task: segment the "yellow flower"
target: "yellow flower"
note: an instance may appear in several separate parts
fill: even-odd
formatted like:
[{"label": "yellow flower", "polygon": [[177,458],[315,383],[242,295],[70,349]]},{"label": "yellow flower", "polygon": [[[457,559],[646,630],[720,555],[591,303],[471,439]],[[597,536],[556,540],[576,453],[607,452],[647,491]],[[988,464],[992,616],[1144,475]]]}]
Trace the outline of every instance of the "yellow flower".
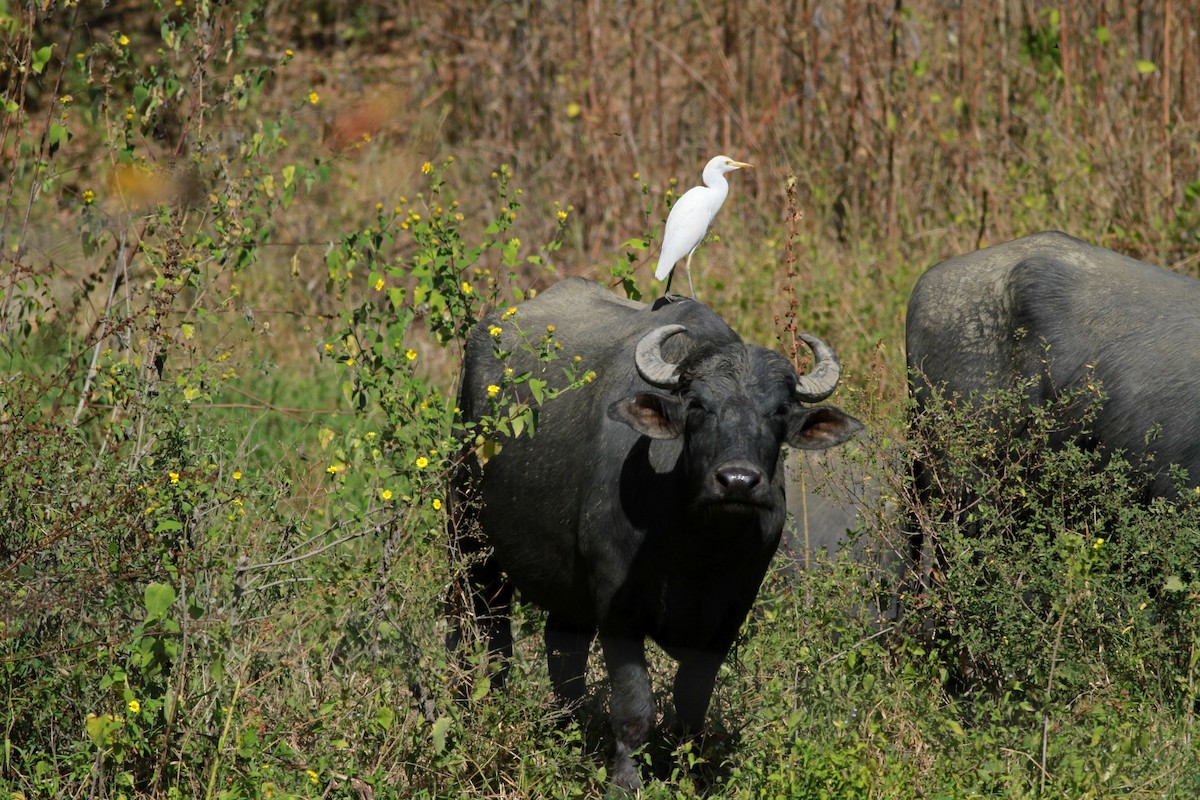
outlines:
[{"label": "yellow flower", "polygon": [[388,489],[383,489],[380,494],[381,498],[386,502],[391,500],[394,494]]},{"label": "yellow flower", "polygon": [[82,194],[82,199],[85,204],[91,204],[94,202],[95,196],[94,192],[91,190],[85,190]]},{"label": "yellow flower", "polygon": [[308,95],[308,101],[314,105],[318,104],[320,99],[318,94],[314,91],[310,91]]},{"label": "yellow flower", "polygon": [[234,471],[232,474],[232,478],[235,480],[241,480],[243,474],[239,471]]},{"label": "yellow flower", "polygon": [[561,221],[565,221],[568,216],[568,212],[560,210],[557,214],[557,218]]},{"label": "yellow flower", "polygon": [[125,35],[121,35],[118,40],[118,43],[123,47],[130,45],[130,39]]},{"label": "yellow flower", "polygon": [[469,294],[472,292],[472,288],[470,284],[464,281],[461,285],[461,288],[464,294]]},{"label": "yellow flower", "polygon": [[435,498],[432,502],[432,507],[436,510],[440,510],[442,507],[442,500]]},{"label": "yellow flower", "polygon": [[547,333],[551,333],[552,335],[556,329],[555,325],[551,324],[550,324],[546,326]]},{"label": "yellow flower", "polygon": [[1097,537],[1094,542],[1093,547],[1094,550],[1100,550],[1104,545],[1105,541],[1102,537]]},{"label": "yellow flower", "polygon": [[332,353],[334,349],[333,343],[325,343],[324,348],[326,353]]},{"label": "yellow flower", "polygon": [[502,319],[507,319],[517,313],[517,309],[515,306],[507,309],[502,316]]},{"label": "yellow flower", "polygon": [[499,392],[499,387],[495,384],[487,386],[487,391],[488,397],[495,397]]},{"label": "yellow flower", "polygon": [[502,332],[502,328],[494,325],[489,327],[488,331],[491,336],[495,337],[499,337]]},{"label": "yellow flower", "polygon": [[375,291],[381,291],[384,287],[385,283],[383,279],[381,278],[377,280],[377,281],[374,287]]},{"label": "yellow flower", "polygon": [[415,464],[418,469],[422,469],[428,466],[429,461],[426,457],[422,456],[416,459]]},{"label": "yellow flower", "polygon": [[412,349],[408,349],[405,354],[406,359],[410,361],[415,360],[418,355],[416,351]]},{"label": "yellow flower", "polygon": [[427,161],[422,164],[421,169],[422,174],[428,174],[432,171],[433,167],[431,162]]},{"label": "yellow flower", "polygon": [[73,95],[68,94],[60,97],[60,102],[65,106],[70,105],[74,100]]},{"label": "yellow flower", "polygon": [[179,483],[180,477],[179,473],[174,472],[170,472],[169,475],[170,482],[173,484]]},{"label": "yellow flower", "polygon": [[314,784],[318,783],[318,773],[312,770],[308,770],[307,774],[309,777],[311,782]]},{"label": "yellow flower", "polygon": [[134,713],[139,713],[141,707],[139,701],[135,699],[128,702],[128,708],[129,712]]}]

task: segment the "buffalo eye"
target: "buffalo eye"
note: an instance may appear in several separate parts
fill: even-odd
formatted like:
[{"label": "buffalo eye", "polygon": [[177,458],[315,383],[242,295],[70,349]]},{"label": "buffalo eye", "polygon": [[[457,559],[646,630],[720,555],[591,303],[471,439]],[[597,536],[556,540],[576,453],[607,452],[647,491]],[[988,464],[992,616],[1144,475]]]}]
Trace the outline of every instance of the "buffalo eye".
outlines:
[{"label": "buffalo eye", "polygon": [[779,417],[787,416],[791,413],[792,407],[790,403],[786,402],[782,402],[774,409],[773,415]]}]

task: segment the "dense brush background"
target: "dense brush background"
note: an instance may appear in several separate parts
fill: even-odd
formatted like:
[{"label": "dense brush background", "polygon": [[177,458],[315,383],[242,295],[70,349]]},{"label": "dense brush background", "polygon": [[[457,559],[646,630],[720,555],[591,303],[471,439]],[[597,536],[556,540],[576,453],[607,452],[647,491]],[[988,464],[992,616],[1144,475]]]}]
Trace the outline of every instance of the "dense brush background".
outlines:
[{"label": "dense brush background", "polygon": [[[660,734],[646,748],[647,797],[1193,797],[1200,793],[1200,754],[1193,740],[1200,652],[1200,513],[1190,501],[1139,506],[1136,480],[1085,452],[1048,453],[1036,446],[1056,409],[1023,418],[1019,389],[990,399],[1033,434],[1023,443],[949,407],[907,433],[902,312],[916,277],[938,259],[1050,227],[1194,276],[1200,272],[1200,4],[1193,0],[895,2],[321,2],[314,0],[0,3],[0,786],[8,797],[569,797],[603,792],[605,685],[598,679],[579,724],[553,715],[536,609],[520,608],[515,679],[502,695],[478,679],[471,704],[452,703],[439,608],[453,569],[444,543],[444,478],[460,448],[451,423],[463,335],[478,318],[571,274],[594,278],[636,298],[655,295],[652,266],[668,207],[717,152],[756,164],[730,176],[731,194],[693,264],[698,294],[749,339],[796,356],[797,326],[833,344],[846,368],[837,400],[871,428],[822,478],[817,493],[859,501],[858,557],[813,562],[784,552],[718,685],[706,739],[682,743]],[[902,596],[903,621],[873,611],[904,589],[882,568],[904,515],[948,554],[929,593]],[[945,482],[974,484],[969,508],[917,507],[904,464],[930,447],[953,454]],[[527,430],[536,410],[497,403],[496,425]],[[553,331],[527,331],[529,346],[554,358]],[[660,706],[667,706],[669,661],[655,658]]]}]

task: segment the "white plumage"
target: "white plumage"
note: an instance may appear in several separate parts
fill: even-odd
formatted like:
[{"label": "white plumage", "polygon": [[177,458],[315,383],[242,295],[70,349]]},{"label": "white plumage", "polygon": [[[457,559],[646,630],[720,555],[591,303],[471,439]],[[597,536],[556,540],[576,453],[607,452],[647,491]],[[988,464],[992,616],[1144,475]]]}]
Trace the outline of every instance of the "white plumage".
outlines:
[{"label": "white plumage", "polygon": [[704,168],[702,176],[703,185],[694,187],[683,194],[671,209],[666,222],[661,250],[655,276],[659,280],[668,280],[664,292],[669,291],[673,269],[679,260],[686,257],[685,266],[692,295],[695,294],[690,273],[690,260],[695,250],[703,240],[712,221],[726,199],[729,187],[724,174],[740,168],[753,167],[749,164],[733,160],[727,156],[720,155],[711,159]]}]

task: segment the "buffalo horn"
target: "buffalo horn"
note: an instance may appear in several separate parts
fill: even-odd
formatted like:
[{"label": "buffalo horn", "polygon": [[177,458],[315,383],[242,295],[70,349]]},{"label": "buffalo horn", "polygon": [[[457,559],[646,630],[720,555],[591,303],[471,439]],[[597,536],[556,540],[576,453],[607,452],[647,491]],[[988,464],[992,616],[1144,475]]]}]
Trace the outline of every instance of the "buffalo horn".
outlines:
[{"label": "buffalo horn", "polygon": [[832,394],[838,383],[840,376],[840,367],[837,357],[831,348],[818,338],[810,334],[801,333],[800,337],[810,348],[815,359],[811,371],[807,374],[798,376],[794,394],[797,400],[808,403],[819,402]]},{"label": "buffalo horn", "polygon": [[678,387],[680,376],[680,365],[667,362],[663,359],[661,351],[662,344],[669,338],[686,330],[683,325],[673,324],[659,327],[644,335],[637,344],[635,354],[635,364],[638,372],[646,382],[658,388],[672,390]]}]

